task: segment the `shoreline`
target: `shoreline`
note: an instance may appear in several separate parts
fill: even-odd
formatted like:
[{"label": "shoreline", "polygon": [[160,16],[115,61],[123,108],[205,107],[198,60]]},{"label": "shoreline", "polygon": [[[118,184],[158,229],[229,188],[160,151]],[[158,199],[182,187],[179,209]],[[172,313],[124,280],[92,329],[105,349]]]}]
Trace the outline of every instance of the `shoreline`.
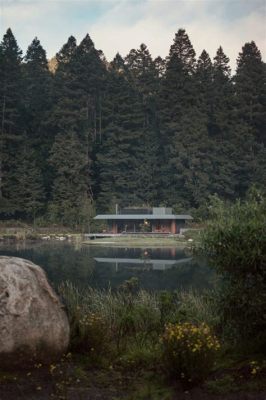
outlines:
[{"label": "shoreline", "polygon": [[87,246],[118,247],[122,247],[137,248],[135,247],[143,248],[170,247],[176,247],[182,249],[189,246],[190,242],[186,241],[179,241],[171,239],[165,238],[159,241],[152,238],[148,238],[143,240],[140,238],[133,240],[132,239],[126,240],[126,237],[121,240],[115,240],[109,241],[103,239],[97,240],[84,241],[80,244]]}]

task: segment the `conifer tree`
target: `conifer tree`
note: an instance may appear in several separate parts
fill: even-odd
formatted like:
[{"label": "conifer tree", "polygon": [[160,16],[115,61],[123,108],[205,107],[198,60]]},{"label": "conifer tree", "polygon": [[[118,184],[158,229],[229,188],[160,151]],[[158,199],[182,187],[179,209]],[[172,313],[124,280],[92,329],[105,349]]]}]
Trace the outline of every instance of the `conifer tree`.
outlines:
[{"label": "conifer tree", "polygon": [[46,192],[50,193],[51,179],[51,174],[50,167],[48,162],[49,154],[54,138],[49,119],[50,111],[52,107],[52,77],[48,69],[48,63],[45,51],[36,37],[28,48],[26,55],[24,59],[25,63],[23,66],[24,94],[24,121],[28,143],[34,151],[36,155],[36,160],[38,167],[42,172],[46,189]]},{"label": "conifer tree", "polygon": [[128,205],[170,205],[181,211],[200,207],[209,195],[216,193],[221,197],[232,200],[244,196],[253,183],[265,187],[266,174],[265,125],[266,120],[265,105],[266,101],[265,82],[266,68],[255,42],[246,43],[238,57],[236,75],[232,78],[228,58],[220,46],[212,63],[207,52],[203,50],[197,61],[193,47],[184,28],[177,32],[166,61],[159,57],[153,60],[147,47],[143,44],[137,49],[132,49],[124,60],[119,54],[110,64],[106,60],[103,53],[95,48],[89,34],[78,45],[72,35],[56,56],[56,68],[52,75],[49,71],[46,53],[36,37],[30,45],[24,59],[12,32],[9,28],[0,45],[0,207],[1,217],[13,216],[33,220],[48,209],[49,220],[88,229],[96,205],[98,211],[110,211],[113,204]]},{"label": "conifer tree", "polygon": [[237,128],[231,142],[232,143],[233,151],[236,156],[236,167],[237,183],[236,192],[239,196],[243,197],[250,188],[252,184],[256,183],[264,188],[266,172],[265,167],[265,154],[266,132],[265,128],[266,118],[266,113],[265,109],[266,103],[266,91],[265,86],[261,83],[265,81],[266,75],[266,67],[261,58],[261,54],[253,40],[251,43],[247,43],[243,46],[242,51],[237,60],[237,67],[236,74],[234,78],[234,87],[235,91],[234,104],[235,109],[234,116],[234,120]]},{"label": "conifer tree", "polygon": [[125,205],[134,205],[144,202],[142,188],[142,178],[139,173],[141,164],[143,161],[143,145],[142,141],[144,129],[145,116],[142,107],[141,98],[132,85],[130,73],[121,56],[118,54],[110,65],[108,88],[106,93],[104,114],[105,116],[103,138],[102,145],[97,157],[98,163],[100,182],[100,189],[99,202],[101,209],[108,209],[108,204],[116,202]]},{"label": "conifer tree", "polygon": [[80,212],[88,196],[88,162],[86,150],[79,140],[75,131],[70,131],[71,127],[68,131],[57,135],[51,152],[50,161],[54,168],[55,172],[55,177],[53,185],[53,200],[49,208],[50,218],[54,221],[73,226],[77,226],[83,221],[80,221]]},{"label": "conifer tree", "polygon": [[186,176],[185,171],[190,167],[186,164],[187,156],[187,150],[190,145],[192,135],[188,130],[190,127],[190,120],[196,113],[197,106],[198,101],[196,97],[194,74],[196,62],[195,57],[195,52],[185,31],[181,28],[176,35],[167,60],[165,77],[162,83],[160,95],[160,143],[163,151],[161,159],[161,200],[172,205],[189,204],[190,201],[188,192],[186,188]]},{"label": "conifer tree", "polygon": [[129,72],[133,75],[133,83],[136,88],[139,95],[140,104],[144,118],[143,126],[141,130],[142,134],[140,138],[139,149],[136,155],[138,166],[135,175],[139,176],[137,188],[139,199],[145,204],[156,204],[158,200],[157,198],[159,170],[158,165],[158,153],[159,149],[158,142],[157,99],[159,87],[159,78],[155,63],[152,58],[146,44],[141,44],[140,49],[136,50],[131,50],[129,54],[125,59],[125,64],[128,68]]},{"label": "conifer tree", "polygon": [[266,89],[265,85],[266,75],[266,64],[262,62],[261,54],[254,41],[253,41],[244,45],[240,54],[237,60],[237,68],[235,78],[235,88],[237,99],[238,114],[240,119],[246,122],[252,130],[252,132],[258,142],[266,144]]},{"label": "conifer tree", "polygon": [[212,181],[215,192],[222,197],[232,199],[236,197],[243,197],[252,183],[252,177],[254,173],[255,162],[251,132],[247,124],[239,119],[237,112],[238,107],[235,96],[230,73],[229,60],[223,52],[220,46],[214,59],[214,76],[213,99],[213,108],[210,127],[210,133],[213,139],[213,150],[212,154],[213,176]]},{"label": "conifer tree", "polygon": [[28,48],[24,61],[25,61],[24,68],[24,80],[25,90],[24,99],[26,115],[25,121],[27,128],[28,137],[38,146],[41,139],[43,139],[42,134],[38,132],[43,129],[43,123],[47,118],[47,113],[51,107],[51,76],[48,69],[48,63],[45,51],[36,37]]},{"label": "conifer tree", "polygon": [[209,122],[211,115],[211,110],[213,101],[212,97],[213,85],[213,68],[211,60],[209,54],[204,49],[198,59],[196,67],[195,77],[197,88],[197,92],[196,94],[199,99],[200,104],[199,104],[201,108],[203,113],[207,116]]},{"label": "conifer tree", "polygon": [[208,157],[211,163],[210,178],[210,194],[217,194],[221,197],[226,198],[233,198],[235,189],[234,174],[235,165],[230,155],[232,149],[230,143],[230,139],[232,136],[230,122],[232,115],[233,103],[233,87],[231,81],[231,70],[229,64],[229,58],[225,55],[221,46],[220,46],[217,51],[213,64],[211,90],[208,94],[209,98],[208,117],[209,148]]},{"label": "conifer tree", "polygon": [[22,102],[22,80],[21,69],[22,53],[10,28],[8,29],[0,45],[0,54],[1,58],[0,65],[1,70],[0,97],[1,122],[0,125],[1,132],[0,141],[0,168],[0,193],[1,209],[8,213],[14,213],[16,210],[16,199],[14,195],[14,189],[15,182],[14,171],[16,167],[18,153],[23,131],[22,118],[23,111]]},{"label": "conifer tree", "polygon": [[228,115],[232,106],[233,89],[231,79],[231,70],[229,64],[229,58],[225,55],[221,46],[217,50],[216,56],[214,57],[213,70],[213,77],[212,100],[212,107],[210,125],[210,135],[221,136],[226,135],[226,132],[228,132],[228,122],[229,120]]},{"label": "conifer tree", "polygon": [[55,106],[51,118],[54,123],[54,128],[56,132],[56,138],[51,151],[51,163],[54,169],[54,181],[52,195],[53,199],[50,208],[52,217],[65,223],[69,219],[72,225],[81,223],[80,216],[85,204],[92,197],[91,186],[91,155],[94,144],[100,134],[101,128],[99,105],[102,84],[105,68],[100,58],[99,52],[95,48],[88,34],[77,47],[74,37],[70,37],[68,42],[57,56],[58,66],[55,77],[57,93]]},{"label": "conifer tree", "polygon": [[35,222],[35,219],[38,213],[44,208],[45,198],[42,175],[37,163],[38,158],[34,152],[27,143],[26,138],[18,156],[18,162],[16,166],[15,175],[16,183],[15,190],[15,194],[17,201],[17,208],[20,215],[25,216]]}]

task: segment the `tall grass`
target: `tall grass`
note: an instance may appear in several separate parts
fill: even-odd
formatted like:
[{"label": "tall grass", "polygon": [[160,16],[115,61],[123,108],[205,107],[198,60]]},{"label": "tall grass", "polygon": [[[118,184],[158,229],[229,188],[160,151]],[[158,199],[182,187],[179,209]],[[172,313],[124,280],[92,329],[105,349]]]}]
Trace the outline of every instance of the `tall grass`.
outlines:
[{"label": "tall grass", "polygon": [[197,324],[206,323],[214,330],[217,330],[220,324],[220,317],[218,311],[218,306],[217,301],[219,294],[214,290],[209,290],[204,293],[200,294],[191,288],[189,291],[181,291],[179,294],[179,300],[180,304],[178,310],[179,315],[183,315],[183,319],[186,321]]},{"label": "tall grass", "polygon": [[219,320],[217,313],[215,300],[215,293],[203,294],[199,294],[193,290],[177,292],[173,294],[169,293],[165,296],[159,293],[151,293],[144,290],[132,290],[132,287],[126,285],[119,290],[114,291],[110,288],[105,290],[101,290],[90,287],[81,290],[76,288],[71,282],[65,282],[59,287],[59,291],[66,305],[70,323],[72,335],[72,342],[84,341],[90,335],[83,331],[91,329],[91,324],[84,325],[84,317],[89,318],[96,315],[103,321],[109,341],[114,344],[119,351],[123,350],[133,343],[138,346],[142,346],[146,343],[156,342],[163,329],[165,324],[169,322],[189,322],[197,324],[206,322],[214,331],[219,324]]}]

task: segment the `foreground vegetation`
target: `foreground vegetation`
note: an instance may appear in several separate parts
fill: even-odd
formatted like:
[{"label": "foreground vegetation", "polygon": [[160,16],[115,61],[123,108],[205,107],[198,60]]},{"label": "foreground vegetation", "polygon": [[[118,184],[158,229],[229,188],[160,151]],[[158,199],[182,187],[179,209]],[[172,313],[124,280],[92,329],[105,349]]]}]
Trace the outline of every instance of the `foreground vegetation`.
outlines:
[{"label": "foreground vegetation", "polygon": [[250,399],[262,400],[265,393],[266,364],[261,353],[250,354],[236,349],[222,334],[220,317],[217,313],[217,293],[214,291],[201,294],[192,291],[186,292],[173,292],[149,293],[138,288],[138,280],[132,279],[123,284],[117,291],[91,289],[79,290],[69,283],[63,283],[58,290],[66,304],[71,326],[71,341],[69,352],[56,362],[50,365],[37,364],[32,368],[16,372],[0,372],[0,393],[3,400],[22,399],[21,392],[30,398],[35,392],[35,399],[49,398],[62,399],[88,398],[136,400],[171,400],[187,398],[188,394],[193,400],[208,399],[239,399],[239,393],[250,392]]},{"label": "foreground vegetation", "polygon": [[[168,400],[181,399],[189,392],[192,399],[240,399],[243,392],[250,392],[250,399],[264,399],[266,391],[266,340],[265,336],[266,320],[265,316],[266,270],[266,199],[254,190],[245,201],[239,201],[232,205],[226,204],[217,199],[213,201],[211,211],[212,216],[193,251],[204,254],[221,277],[215,289],[200,293],[194,291],[148,292],[140,289],[136,277],[126,281],[116,290],[99,290],[89,287],[81,291],[68,282],[61,284],[59,292],[66,306],[70,322],[71,334],[69,353],[56,364],[40,368],[50,385],[51,393],[59,398],[71,398],[69,392],[77,392],[82,388],[86,394],[96,398],[97,390],[105,399],[163,399]],[[4,374],[0,380],[7,387],[14,378]]]}]

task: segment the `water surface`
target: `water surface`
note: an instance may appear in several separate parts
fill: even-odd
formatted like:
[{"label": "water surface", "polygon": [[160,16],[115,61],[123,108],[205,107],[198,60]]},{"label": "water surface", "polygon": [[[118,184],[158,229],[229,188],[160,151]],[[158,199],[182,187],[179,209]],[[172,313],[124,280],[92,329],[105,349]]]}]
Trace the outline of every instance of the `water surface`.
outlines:
[{"label": "water surface", "polygon": [[70,281],[80,288],[89,285],[96,288],[119,287],[124,281],[133,277],[137,277],[142,288],[150,290],[174,290],[180,288],[187,289],[191,287],[199,290],[211,287],[215,279],[215,274],[204,261],[196,259],[186,252],[178,248],[137,248],[92,246],[76,244],[65,242],[40,242],[34,243],[20,242],[22,243],[0,244],[0,255],[16,256],[30,260],[44,268],[51,283],[55,286],[66,280]]}]

